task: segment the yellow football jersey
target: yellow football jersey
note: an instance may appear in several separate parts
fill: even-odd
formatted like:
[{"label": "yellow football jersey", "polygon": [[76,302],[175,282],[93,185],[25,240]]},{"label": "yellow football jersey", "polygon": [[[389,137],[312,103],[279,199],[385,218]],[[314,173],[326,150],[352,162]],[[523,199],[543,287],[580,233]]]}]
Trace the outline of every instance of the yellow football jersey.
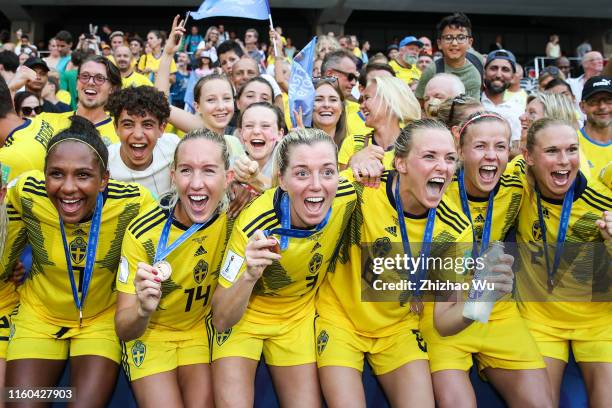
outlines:
[{"label": "yellow football jersey", "polygon": [[[371,291],[378,290],[375,281],[384,278],[388,271],[378,275],[372,266],[375,258],[394,257],[399,251],[403,252],[401,235],[392,185],[395,171],[384,172],[380,187],[376,189],[360,187],[356,185],[360,198],[352,216],[351,223],[344,233],[349,244],[341,247],[334,270],[329,272],[317,295],[316,306],[318,314],[366,337],[383,337],[391,335],[405,328],[418,326],[419,316],[410,313],[408,300],[413,290],[399,291],[378,296]],[[472,229],[466,216],[450,201],[443,200],[439,205],[436,213],[430,257],[450,257],[463,256],[466,250],[470,251],[472,244]],[[412,255],[416,257],[422,244],[428,215],[418,216],[404,214]],[[397,301],[385,301],[397,293]],[[371,293],[373,297],[364,299],[365,292]],[[428,278],[434,279],[434,274],[430,273]]]},{"label": "yellow football jersey", "polygon": [[352,101],[347,100],[345,103],[346,131],[347,138],[354,135],[363,135],[368,134],[374,130],[365,125],[365,118],[360,111],[360,107],[359,103]]},{"label": "yellow football jersey", "polygon": [[[328,223],[318,232],[307,238],[289,238],[288,248],[281,253],[282,258],[266,268],[261,278],[256,284],[247,309],[243,318],[252,323],[273,324],[299,319],[314,312],[314,296],[329,268],[341,235],[348,223],[356,202],[356,193],[352,183],[341,181],[332,204],[332,210]],[[234,225],[219,278],[219,285],[226,288],[230,287],[246,269],[245,250],[248,239],[257,230],[264,230],[280,227],[280,202],[283,191],[279,188],[268,190],[243,210]]]},{"label": "yellow football jersey", "polygon": [[[151,53],[141,56],[138,62],[138,71],[143,72],[148,69],[156,74],[159,69],[161,58],[161,54],[159,58],[155,58]],[[170,67],[170,74],[173,74],[177,72],[176,62],[172,59]]]},{"label": "yellow football jersey", "polygon": [[[372,133],[365,135],[352,135],[354,136],[347,135],[343,142],[338,154],[338,163],[342,165],[348,165],[350,158],[357,152],[363,149],[366,145],[366,141],[376,145],[376,143]],[[386,170],[391,170],[393,167],[394,150],[392,148],[384,153],[383,160],[383,165]]]},{"label": "yellow football jersey", "polygon": [[[554,327],[567,329],[588,327],[601,324],[612,323],[612,302],[603,302],[591,301],[602,295],[597,291],[603,288],[605,295],[609,296],[608,287],[610,255],[603,250],[603,239],[595,221],[601,218],[603,211],[612,211],[612,192],[600,183],[579,173],[577,179],[566,239],[559,267],[554,278],[555,282],[553,292],[549,295],[547,285],[547,272],[543,246],[542,232],[539,222],[536,193],[531,191],[525,191],[518,219],[517,235],[520,257],[520,270],[516,273],[517,297],[521,314],[527,319]],[[542,197],[542,210],[546,228],[546,235],[549,251],[549,261],[552,268],[562,206],[562,200],[552,200]],[[573,300],[586,299],[583,301],[562,302],[569,297]],[[600,243],[599,248],[595,247],[594,243]],[[602,265],[604,270],[598,270]]]},{"label": "yellow football jersey", "polygon": [[[32,308],[44,319],[50,323],[65,327],[78,327],[79,314],[74,302],[67,268],[57,209],[53,205],[46,194],[44,174],[38,170],[22,174],[8,190],[7,197],[15,213],[21,217],[26,226],[28,242],[32,245],[33,261],[31,273],[20,288],[20,301]],[[141,185],[124,183],[111,180],[104,194],[105,198],[102,214],[95,265],[88,293],[83,309],[83,325],[87,325],[95,317],[113,307],[116,301],[115,286],[115,276],[120,260],[122,239],[127,226],[138,215],[142,208],[154,202],[150,193]],[[77,224],[65,224],[65,231],[76,281],[81,285],[86,258],[87,243],[91,221]],[[4,274],[8,270],[9,262],[15,255],[12,251],[5,251],[2,264]],[[23,249],[15,247],[15,252]]]},{"label": "yellow football jersey", "polygon": [[137,72],[133,71],[130,75],[126,77],[122,77],[122,89],[132,86],[138,87],[139,86],[154,86],[150,79],[143,75]]},{"label": "yellow football jersey", "polygon": [[[579,137],[579,142],[581,151],[580,154],[584,157],[593,177],[597,178],[604,167],[605,168],[608,164],[612,163],[612,141],[607,143],[602,143],[594,140],[589,137],[584,128],[578,131]],[[584,173],[585,170],[581,165],[581,169]]]},{"label": "yellow football jersey", "polygon": [[395,72],[397,77],[405,82],[409,87],[414,80],[419,80],[421,76],[421,72],[416,65],[412,65],[411,69],[400,66],[396,60],[390,60],[389,64]]},{"label": "yellow football jersey", "polygon": [[[503,174],[494,190],[493,212],[489,242],[498,241],[504,241],[508,232],[514,225],[521,206],[523,195],[523,186],[519,177],[512,174]],[[483,230],[487,214],[488,198],[473,197],[468,195],[468,200],[472,225],[480,248]],[[508,297],[496,303],[489,319],[493,320],[512,315],[516,312],[516,304]],[[445,199],[452,201],[463,212],[459,190],[459,184],[456,176],[445,192]]]},{"label": "yellow football jersey", "polygon": [[6,207],[8,219],[7,234],[4,245],[4,254],[6,254],[6,267],[0,269],[0,317],[10,313],[19,302],[19,297],[14,284],[10,280],[13,269],[18,260],[27,239],[25,225],[21,217],[9,202]]},{"label": "yellow football jersey", "polygon": [[[116,131],[112,117],[108,116],[106,118],[94,124],[100,135],[105,145],[108,146],[115,143],[119,143],[120,140],[116,133]],[[54,130],[55,134],[59,133],[61,131],[70,127],[71,123],[70,117],[77,114],[75,110],[70,112],[58,113],[44,113],[40,116],[46,121],[49,122]]]},{"label": "yellow football jersey", "polygon": [[[157,310],[152,314],[146,335],[150,338],[155,338],[158,331],[166,331],[162,336],[167,336],[168,329],[173,331],[173,340],[181,340],[181,332],[193,336],[187,332],[198,324],[204,324],[204,318],[210,311],[210,304],[219,273],[222,258],[231,230],[232,223],[228,222],[225,212],[214,216],[210,223],[199,230],[177,248],[165,259],[172,267],[172,276],[162,283],[162,296]],[[144,262],[153,266],[157,246],[164,227],[168,219],[169,211],[161,208],[158,203],[147,209],[130,224],[123,240],[121,264],[117,276],[117,288],[120,292],[135,294],[134,280],[138,262]],[[169,246],[189,228],[173,219],[167,244]]]},{"label": "yellow football jersey", "polygon": [[0,150],[0,162],[4,166],[8,167],[10,171],[8,179],[9,181],[30,170],[43,170],[47,146],[48,142],[54,134],[54,129],[47,121],[37,118],[33,119],[26,119],[22,125],[14,129],[7,137],[4,145]]}]

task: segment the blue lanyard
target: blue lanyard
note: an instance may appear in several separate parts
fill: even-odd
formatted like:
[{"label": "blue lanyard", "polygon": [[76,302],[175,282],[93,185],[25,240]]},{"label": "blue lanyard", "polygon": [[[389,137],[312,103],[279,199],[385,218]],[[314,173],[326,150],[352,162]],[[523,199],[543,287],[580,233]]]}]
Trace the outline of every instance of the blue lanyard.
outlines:
[{"label": "blue lanyard", "polygon": [[157,262],[165,259],[172,252],[204,226],[207,226],[215,218],[216,212],[215,212],[203,223],[195,223],[190,226],[188,230],[181,234],[170,246],[166,247],[168,240],[173,219],[173,215],[174,209],[171,210],[167,220],[162,230],[156,251],[154,262]]},{"label": "blue lanyard", "polygon": [[87,296],[89,287],[93,273],[96,255],[102,215],[102,210],[104,203],[102,192],[97,194],[96,205],[93,216],[89,233],[87,246],[85,268],[83,274],[83,280],[81,292],[81,297],[79,300],[78,289],[74,275],[69,246],[67,240],[63,221],[60,215],[59,221],[67,267],[69,277],[73,296],[74,303],[79,311],[79,327],[82,322],[82,313],[83,305]]},{"label": "blue lanyard", "polygon": [[[415,293],[418,298],[420,295],[420,283],[423,263],[426,263],[430,253],[434,226],[435,222],[436,208],[430,208],[428,212],[427,221],[424,234],[421,250],[419,254],[420,260],[418,269],[411,279],[416,285]],[[397,210],[398,219],[404,252],[408,257],[412,258],[412,254],[406,227],[400,193],[400,176],[398,172],[394,193],[396,212]]]},{"label": "blue lanyard", "polygon": [[554,261],[551,269],[549,258],[546,233],[546,225],[544,220],[541,199],[541,194],[536,185],[537,204],[539,223],[542,234],[542,236],[547,273],[547,278],[548,291],[552,292],[554,285],[554,277],[559,266],[568,228],[573,203],[576,180],[572,184],[570,188],[566,193],[563,201],[555,251]]},{"label": "blue lanyard", "polygon": [[298,238],[304,238],[309,237],[318,232],[326,226],[329,220],[332,211],[331,206],[329,209],[323,220],[313,229],[309,230],[293,229],[291,227],[291,219],[290,200],[288,195],[285,191],[281,198],[280,204],[281,228],[276,228],[262,231],[267,238],[271,235],[277,235],[281,236],[280,246],[281,250],[286,250],[289,243],[289,237]]},{"label": "blue lanyard", "polygon": [[[473,241],[473,252],[472,257],[476,258],[487,249],[489,245],[492,226],[494,195],[495,195],[493,190],[489,194],[488,202],[481,240],[481,247],[479,251],[475,229],[472,227]],[[458,179],[460,198],[463,212],[468,218],[473,227],[473,224],[467,194],[464,182],[464,173],[463,169],[460,169]]]}]

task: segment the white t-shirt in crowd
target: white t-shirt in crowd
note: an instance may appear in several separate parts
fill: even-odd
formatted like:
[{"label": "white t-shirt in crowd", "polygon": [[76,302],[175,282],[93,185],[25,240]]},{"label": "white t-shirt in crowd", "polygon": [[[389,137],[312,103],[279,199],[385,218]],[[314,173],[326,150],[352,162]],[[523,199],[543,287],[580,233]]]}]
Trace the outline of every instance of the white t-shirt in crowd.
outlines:
[{"label": "white t-shirt in crowd", "polygon": [[109,154],[109,167],[111,178],[119,181],[140,183],[145,187],[150,190],[154,197],[158,198],[171,190],[171,180],[170,171],[176,147],[180,140],[175,134],[165,133],[158,140],[153,150],[153,160],[150,166],[144,170],[133,170],[126,165],[121,158],[120,153],[120,143],[113,144],[108,148]]},{"label": "white t-shirt in crowd", "polygon": [[520,140],[521,134],[520,116],[524,113],[524,109],[515,99],[509,99],[504,101],[498,105],[494,104],[483,91],[481,98],[481,102],[486,110],[494,112],[498,114],[508,121],[512,132],[511,140],[514,141]]}]

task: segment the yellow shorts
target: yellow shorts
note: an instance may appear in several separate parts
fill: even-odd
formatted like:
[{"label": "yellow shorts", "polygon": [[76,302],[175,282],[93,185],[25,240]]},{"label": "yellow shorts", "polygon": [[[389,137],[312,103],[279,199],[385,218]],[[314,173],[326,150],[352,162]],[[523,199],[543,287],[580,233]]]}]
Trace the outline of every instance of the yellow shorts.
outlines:
[{"label": "yellow shorts", "polygon": [[433,314],[425,314],[421,320],[421,329],[428,344],[431,372],[453,369],[467,371],[473,364],[472,355],[475,355],[479,371],[488,368],[500,368],[510,370],[516,370],[544,368],[545,364],[536,344],[528,330],[524,321],[517,312],[516,315],[490,321],[485,324],[476,321],[459,333],[453,336],[441,337],[433,325]]},{"label": "yellow shorts", "polygon": [[413,329],[408,329],[387,337],[371,338],[357,334],[353,331],[341,327],[332,321],[318,316],[315,321],[317,353],[317,367],[334,366],[350,367],[362,372],[364,363],[364,353],[367,357],[368,361],[376,375],[383,375],[415,360],[428,360],[427,345],[421,335],[416,321]]},{"label": "yellow shorts", "polygon": [[525,319],[525,321],[543,356],[553,358],[567,362],[569,357],[569,353],[570,341],[575,360],[578,362],[599,362],[612,363],[612,325],[608,324],[590,328],[570,329],[566,329],[551,327],[540,323]]},{"label": "yellow shorts", "polygon": [[263,353],[267,364],[277,366],[291,366],[312,363],[316,362],[314,335],[314,314],[308,314],[303,318],[295,321],[291,321],[278,324],[258,324],[242,320],[232,328],[223,332],[215,332],[211,344],[213,361],[226,357],[243,357],[258,361]]},{"label": "yellow shorts", "polygon": [[114,327],[114,307],[105,312],[95,319],[93,323],[85,327],[67,328],[46,322],[41,317],[25,304],[21,304],[16,315],[12,319],[11,335],[9,341],[7,353],[7,361],[22,359],[42,359],[65,360],[69,357],[84,355],[92,355],[104,357],[120,363],[121,349]]},{"label": "yellow shorts", "polygon": [[122,365],[129,380],[134,381],[144,377],[172,370],[180,366],[196,364],[210,364],[210,354],[208,334],[205,325],[199,325],[189,331],[189,335],[184,337],[185,333],[181,333],[181,340],[172,340],[173,332],[169,331],[163,333],[159,331],[152,335],[146,333],[139,339],[122,344]]}]

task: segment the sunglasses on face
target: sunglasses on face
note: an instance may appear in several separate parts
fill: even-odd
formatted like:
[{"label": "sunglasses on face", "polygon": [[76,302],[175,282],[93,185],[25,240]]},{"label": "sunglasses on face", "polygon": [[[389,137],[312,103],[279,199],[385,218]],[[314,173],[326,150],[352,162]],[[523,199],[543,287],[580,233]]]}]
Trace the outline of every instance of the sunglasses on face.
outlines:
[{"label": "sunglasses on face", "polygon": [[346,72],[338,69],[333,69],[331,70],[339,73],[345,76],[349,82],[354,81],[358,81],[359,77],[359,75],[355,73]]},{"label": "sunglasses on face", "polygon": [[41,114],[43,109],[42,106],[37,106],[35,107],[22,107],[21,110],[22,113],[27,116],[31,116],[33,112],[37,115]]}]

